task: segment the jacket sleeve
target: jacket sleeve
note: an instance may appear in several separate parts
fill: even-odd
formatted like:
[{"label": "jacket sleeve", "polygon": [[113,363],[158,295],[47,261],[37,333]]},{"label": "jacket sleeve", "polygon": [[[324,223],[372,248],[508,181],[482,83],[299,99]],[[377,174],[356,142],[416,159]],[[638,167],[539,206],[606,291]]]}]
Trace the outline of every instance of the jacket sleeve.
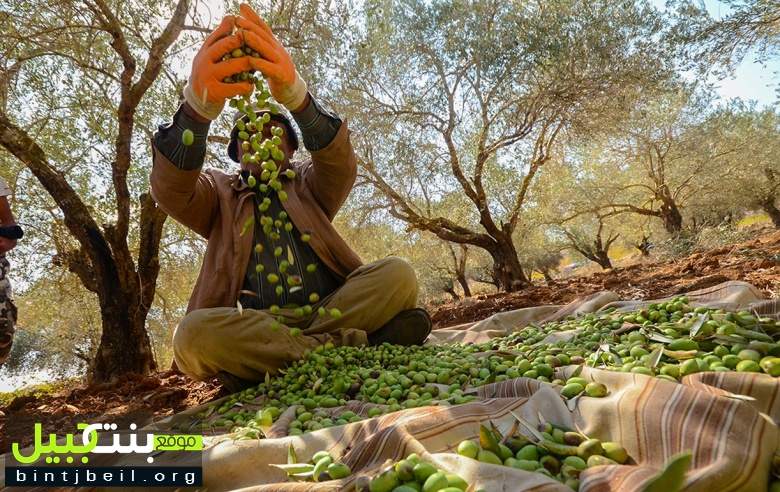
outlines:
[{"label": "jacket sleeve", "polygon": [[176,220],[205,238],[208,238],[218,210],[218,201],[215,182],[212,176],[197,169],[188,170],[179,168],[172,163],[155,147],[153,142],[153,166],[150,181],[151,194],[154,199],[161,209]]},{"label": "jacket sleeve", "polygon": [[305,185],[311,190],[315,198],[327,216],[332,220],[349,195],[357,176],[357,159],[349,137],[349,129],[346,121],[344,121],[332,141],[325,147],[319,150],[311,151],[312,163],[303,176]]}]

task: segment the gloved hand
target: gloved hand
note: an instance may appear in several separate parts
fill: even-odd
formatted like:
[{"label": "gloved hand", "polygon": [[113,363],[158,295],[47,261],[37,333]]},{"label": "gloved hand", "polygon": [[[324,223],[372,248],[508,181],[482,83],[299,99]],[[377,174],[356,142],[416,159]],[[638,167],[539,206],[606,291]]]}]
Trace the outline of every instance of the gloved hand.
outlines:
[{"label": "gloved hand", "polygon": [[212,120],[216,119],[222,110],[226,100],[237,95],[252,94],[253,84],[247,81],[231,83],[224,83],[223,79],[232,75],[252,69],[248,57],[232,58],[226,61],[221,61],[222,57],[233,50],[242,46],[244,42],[240,34],[231,34],[235,25],[235,16],[226,16],[221,23],[208,37],[193,60],[190,78],[184,89],[184,98],[193,110],[205,118]]},{"label": "gloved hand", "polygon": [[272,96],[281,104],[291,111],[299,109],[306,99],[308,91],[305,81],[300,77],[288,52],[276,38],[270,28],[254,10],[248,4],[240,4],[240,15],[236,21],[237,26],[243,30],[243,37],[247,46],[260,53],[261,58],[249,57],[252,68],[260,71],[266,78]]}]

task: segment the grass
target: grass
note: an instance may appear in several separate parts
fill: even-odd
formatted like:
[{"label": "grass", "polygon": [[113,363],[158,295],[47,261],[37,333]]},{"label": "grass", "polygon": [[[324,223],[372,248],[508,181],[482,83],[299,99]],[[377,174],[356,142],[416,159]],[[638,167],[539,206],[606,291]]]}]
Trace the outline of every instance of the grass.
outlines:
[{"label": "grass", "polygon": [[72,385],[76,380],[76,378],[67,379],[28,386],[9,392],[0,392],[0,406],[6,406],[17,397],[24,396],[42,396],[56,393]]},{"label": "grass", "polygon": [[755,214],[749,215],[740,220],[737,224],[737,228],[746,228],[756,224],[771,224],[771,220],[767,214],[763,213],[757,213]]}]

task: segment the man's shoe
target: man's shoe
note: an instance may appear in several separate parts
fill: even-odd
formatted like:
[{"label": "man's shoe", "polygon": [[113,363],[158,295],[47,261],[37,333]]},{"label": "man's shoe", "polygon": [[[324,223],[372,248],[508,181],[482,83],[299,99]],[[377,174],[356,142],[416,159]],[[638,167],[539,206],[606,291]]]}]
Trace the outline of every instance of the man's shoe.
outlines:
[{"label": "man's shoe", "polygon": [[258,384],[251,381],[245,380],[234,375],[224,371],[220,371],[215,376],[226,390],[230,392],[230,394],[236,393]]},{"label": "man's shoe", "polygon": [[368,334],[368,338],[370,345],[378,345],[385,343],[408,346],[415,345],[421,345],[426,339],[431,331],[432,325],[430,317],[424,309],[417,308],[413,309],[405,310],[399,313],[383,326],[372,333]]}]

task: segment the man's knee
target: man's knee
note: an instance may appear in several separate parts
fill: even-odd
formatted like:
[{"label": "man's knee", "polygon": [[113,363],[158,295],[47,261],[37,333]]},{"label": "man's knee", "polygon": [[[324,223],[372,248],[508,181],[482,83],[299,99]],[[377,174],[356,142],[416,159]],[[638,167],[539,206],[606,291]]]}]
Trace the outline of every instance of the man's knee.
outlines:
[{"label": "man's knee", "polygon": [[418,286],[416,272],[409,262],[401,258],[393,256],[390,256],[380,260],[382,272],[382,281],[387,283],[387,285],[402,290],[407,290],[417,292]]},{"label": "man's knee", "polygon": [[193,368],[193,361],[200,357],[202,349],[210,344],[207,340],[209,333],[205,310],[196,310],[189,313],[180,321],[173,334],[173,340],[174,358],[177,365],[181,371],[193,377],[200,377]]},{"label": "man's knee", "polygon": [[173,339],[173,346],[179,348],[188,348],[192,346],[197,345],[197,341],[202,338],[204,330],[206,326],[204,310],[196,310],[187,314],[179,323],[174,332]]}]

